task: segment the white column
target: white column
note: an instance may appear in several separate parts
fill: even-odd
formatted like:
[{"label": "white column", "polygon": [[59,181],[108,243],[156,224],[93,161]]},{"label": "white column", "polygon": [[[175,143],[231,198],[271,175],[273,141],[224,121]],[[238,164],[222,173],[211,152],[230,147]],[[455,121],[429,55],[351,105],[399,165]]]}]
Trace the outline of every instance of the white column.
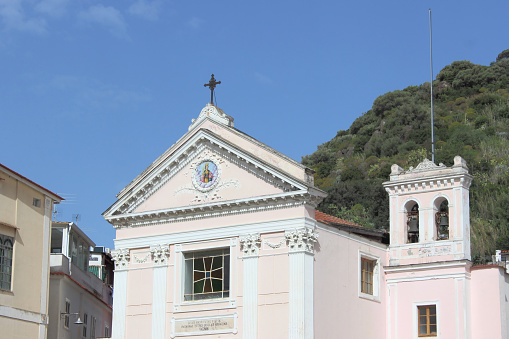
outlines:
[{"label": "white column", "polygon": [[165,339],[166,319],[166,304],[167,282],[167,272],[169,252],[169,244],[153,246],[150,249],[154,265],[153,272],[153,289],[152,312],[152,339]]},{"label": "white column", "polygon": [[113,260],[115,261],[114,284],[112,327],[111,339],[125,339],[126,311],[127,289],[127,279],[128,271],[127,271],[130,258],[129,249],[118,249],[111,252]]},{"label": "white column", "polygon": [[314,338],[313,301],[313,278],[314,244],[318,236],[314,230],[306,228],[293,231],[287,231],[285,235],[288,242],[289,252],[289,304],[289,339],[310,339]]},{"label": "white column", "polygon": [[243,339],[257,339],[258,315],[258,260],[259,250],[261,243],[261,239],[259,233],[240,237],[240,242],[243,253],[243,316],[242,320],[243,326]]}]

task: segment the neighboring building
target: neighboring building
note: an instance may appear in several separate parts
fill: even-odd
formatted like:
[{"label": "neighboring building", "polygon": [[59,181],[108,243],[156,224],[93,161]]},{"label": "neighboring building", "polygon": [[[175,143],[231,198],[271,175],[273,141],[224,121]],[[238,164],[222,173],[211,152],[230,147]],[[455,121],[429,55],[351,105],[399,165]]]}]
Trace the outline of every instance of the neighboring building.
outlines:
[{"label": "neighboring building", "polygon": [[113,320],[112,338],[172,338],[185,336],[192,338],[384,338],[508,338],[508,277],[500,266],[473,267],[470,258],[469,190],[471,179],[464,160],[457,156],[451,168],[426,161],[407,171],[394,164],[390,179],[384,186],[390,196],[390,246],[386,232],[361,227],[314,210],[327,194],[313,186],[313,171],[234,128],[232,118],[209,103],[189,127],[189,131],[117,195],[118,200],[103,214],[116,229],[115,249],[112,253],[115,265]]},{"label": "neighboring building", "polygon": [[49,283],[49,255],[52,211],[53,204],[61,202],[61,197],[8,168],[0,164],[0,329],[2,338],[37,338],[41,339],[46,338],[47,332]]},{"label": "neighboring building", "polygon": [[[50,296],[48,338],[56,339],[79,338],[85,338],[96,339],[102,337],[109,337],[111,331],[112,303],[112,287],[105,281],[89,271],[90,249],[96,245],[74,222],[53,222],[51,242],[51,263]],[[105,276],[109,276],[105,268]]]},{"label": "neighboring building", "polygon": [[114,265],[113,261],[111,257],[111,250],[102,246],[97,246],[92,249],[90,253],[89,266],[88,270],[95,275],[100,279],[106,284],[112,288],[113,286],[113,277]]}]

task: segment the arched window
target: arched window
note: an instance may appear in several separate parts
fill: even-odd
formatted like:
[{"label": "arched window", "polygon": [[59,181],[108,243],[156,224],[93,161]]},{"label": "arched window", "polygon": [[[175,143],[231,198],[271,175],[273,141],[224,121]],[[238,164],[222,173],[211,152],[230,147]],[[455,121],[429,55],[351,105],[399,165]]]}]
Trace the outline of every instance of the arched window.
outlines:
[{"label": "arched window", "polygon": [[435,207],[437,211],[435,214],[436,233],[437,235],[436,240],[445,240],[449,239],[449,210],[448,201],[445,199],[440,199],[435,202]]},{"label": "arched window", "polygon": [[413,203],[413,206],[411,203],[408,210],[407,208],[407,225],[408,243],[415,243],[419,242],[419,207],[417,203]]}]

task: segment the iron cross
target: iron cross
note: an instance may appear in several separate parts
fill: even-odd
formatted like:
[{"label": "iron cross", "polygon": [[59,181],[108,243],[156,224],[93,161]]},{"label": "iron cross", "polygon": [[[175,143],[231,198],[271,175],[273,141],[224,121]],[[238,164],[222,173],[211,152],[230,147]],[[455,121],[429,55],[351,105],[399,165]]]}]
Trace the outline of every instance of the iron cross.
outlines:
[{"label": "iron cross", "polygon": [[211,100],[210,102],[213,106],[213,93],[216,86],[216,85],[221,84],[221,81],[216,82],[216,78],[215,80],[214,75],[213,73],[211,76],[211,78],[208,84],[204,84],[204,87],[209,87],[211,91]]}]

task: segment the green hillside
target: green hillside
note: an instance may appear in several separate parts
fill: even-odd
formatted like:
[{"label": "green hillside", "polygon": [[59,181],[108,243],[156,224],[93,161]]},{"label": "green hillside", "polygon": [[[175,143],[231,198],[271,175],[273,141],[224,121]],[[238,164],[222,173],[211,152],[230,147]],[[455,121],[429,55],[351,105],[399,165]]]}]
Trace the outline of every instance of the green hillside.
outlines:
[{"label": "green hillside", "polygon": [[[451,166],[455,155],[460,155],[465,159],[474,178],[470,191],[472,254],[475,262],[482,262],[497,249],[509,249],[509,49],[499,54],[496,60],[488,66],[477,65],[467,61],[456,61],[442,69],[433,83],[436,149],[436,162]],[[419,86],[412,86],[384,94],[374,101],[371,109],[355,120],[347,131],[341,130],[329,141],[317,147],[317,151],[302,158],[302,163],[316,171],[314,184],[330,194],[318,208],[324,212],[353,221],[368,227],[389,229],[388,196],[381,184],[389,179],[391,165],[395,163],[406,169],[415,166],[425,158],[431,159],[430,122],[430,83],[425,83]]]}]

